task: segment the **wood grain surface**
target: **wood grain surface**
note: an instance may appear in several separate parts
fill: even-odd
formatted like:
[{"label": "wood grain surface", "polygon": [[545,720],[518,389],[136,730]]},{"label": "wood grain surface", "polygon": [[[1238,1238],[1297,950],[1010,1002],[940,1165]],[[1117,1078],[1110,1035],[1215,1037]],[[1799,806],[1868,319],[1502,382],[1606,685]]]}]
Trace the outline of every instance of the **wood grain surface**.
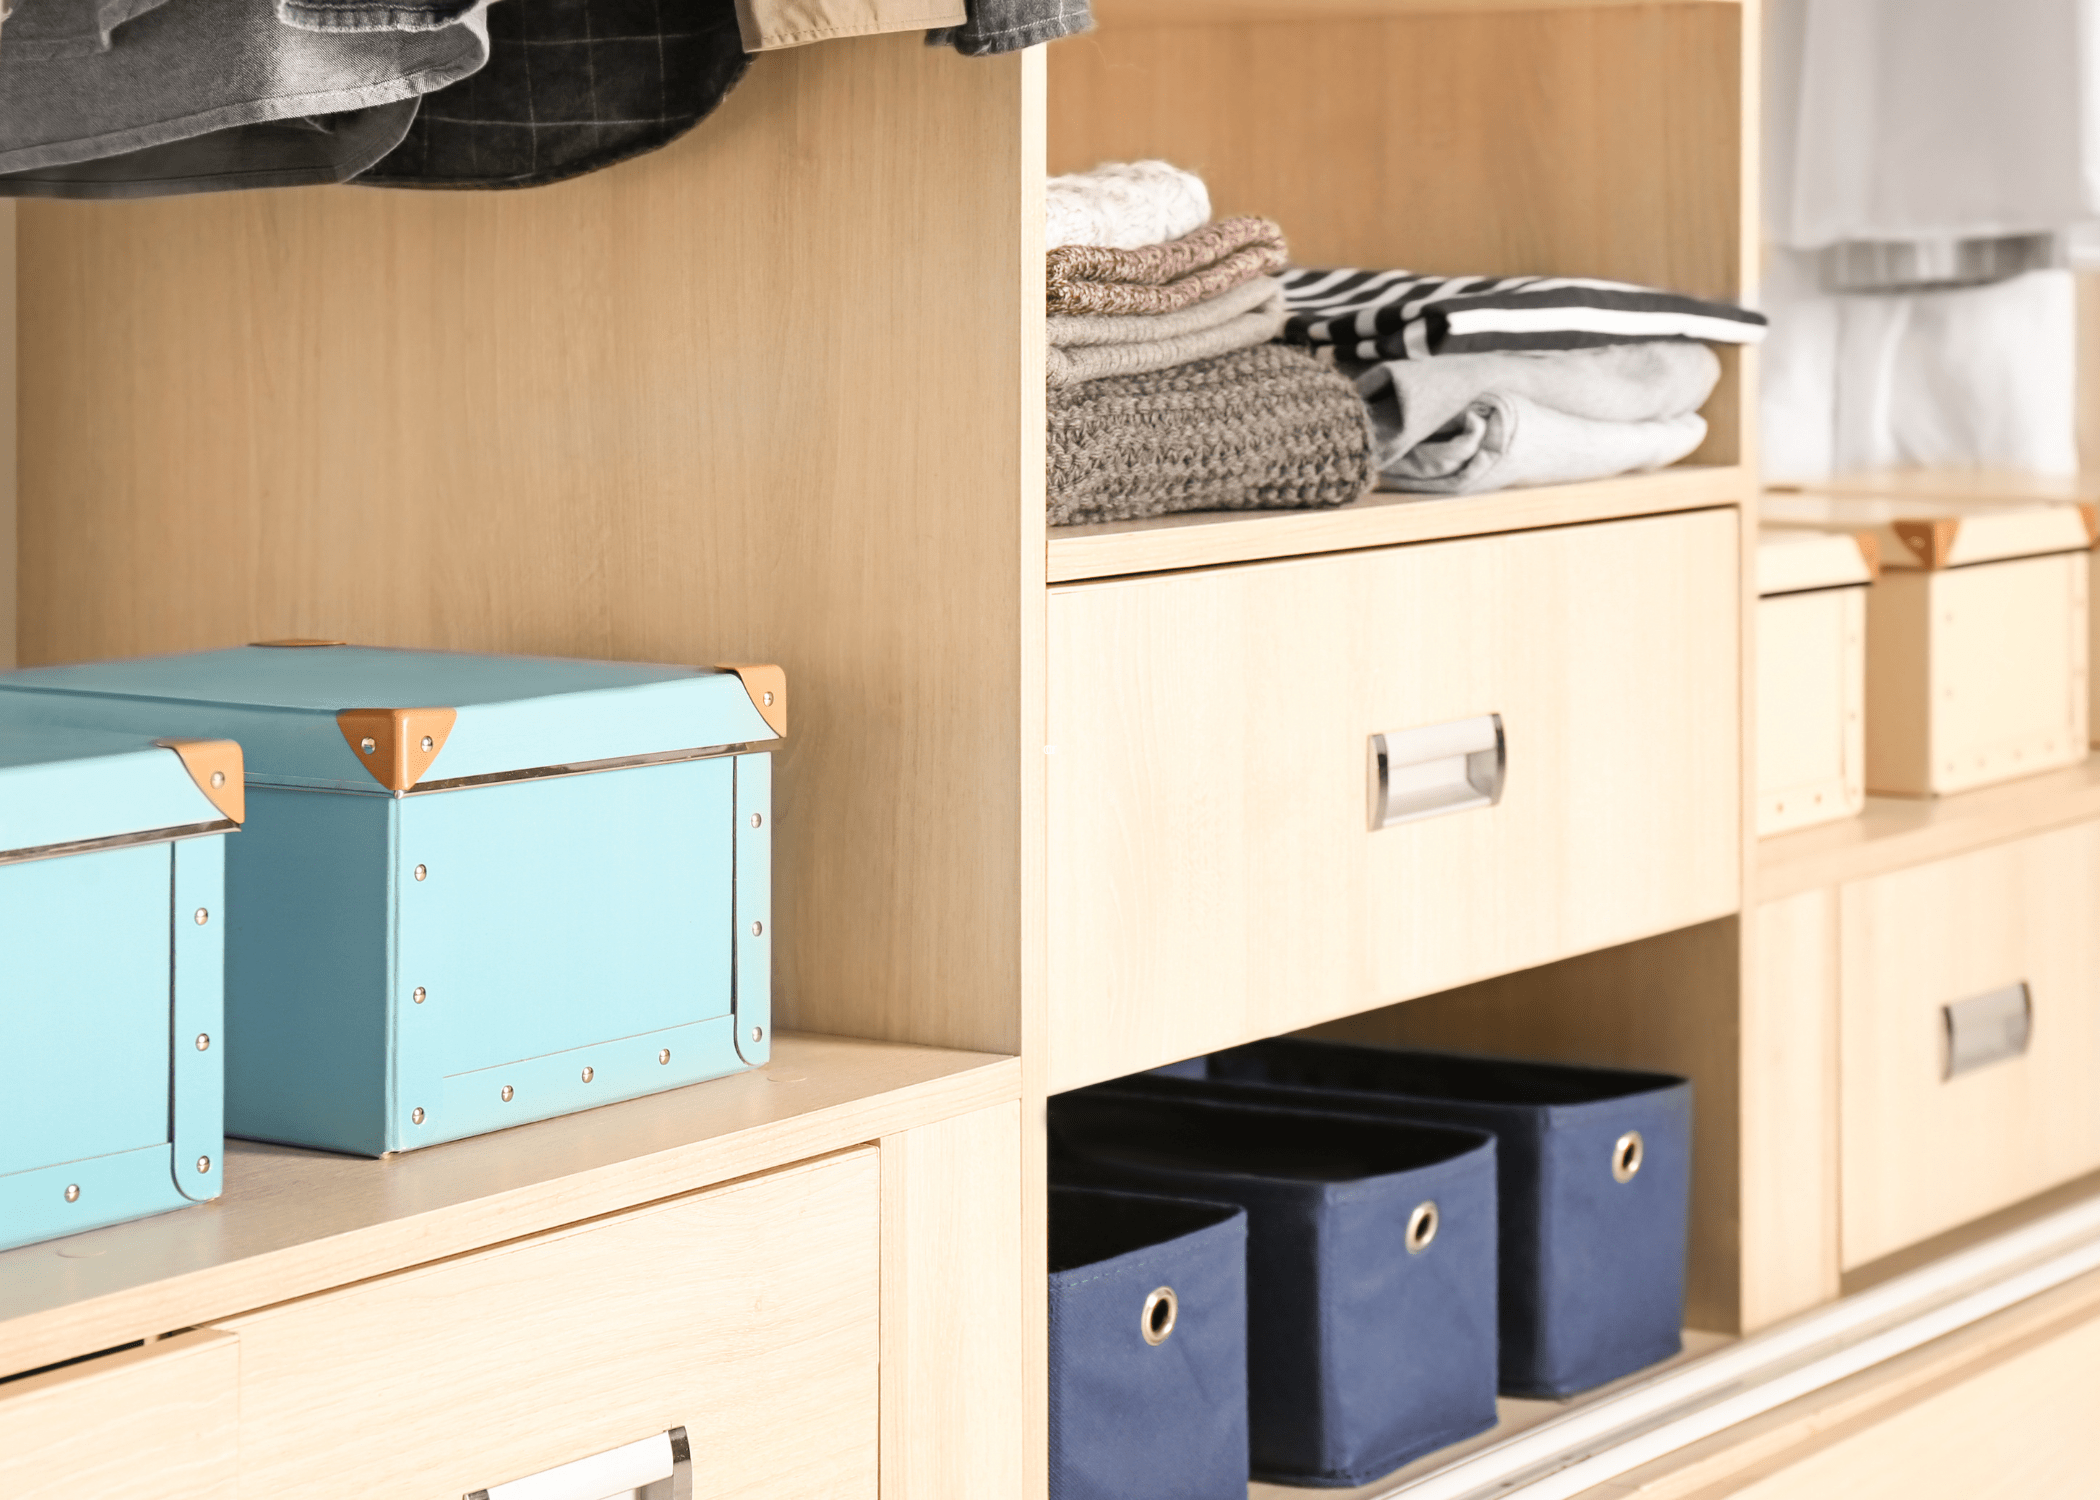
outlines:
[{"label": "wood grain surface", "polygon": [[512,1481],[684,1425],[692,1447],[695,1500],[873,1500],[877,1493],[880,1237],[879,1152],[865,1148],[228,1320],[240,1340],[240,1492],[245,1500],[336,1500],[347,1495],[443,1500]]},{"label": "wood grain surface", "polygon": [[231,1500],[236,1492],[239,1406],[237,1339],[222,1331],[198,1330],[0,1386],[0,1495],[19,1500]]},{"label": "wood grain surface", "polygon": [[228,1143],[225,1196],[213,1203],[0,1254],[0,1373],[23,1370],[623,1209],[1012,1100],[1021,1086],[1018,1062],[974,1055],[781,1032],[768,1068],[376,1161],[239,1141]]},{"label": "wood grain surface", "polygon": [[488,193],[304,189],[111,204],[35,203],[20,210],[24,388],[22,472],[23,660],[39,664],[301,636],[397,645],[687,662],[772,661],[787,668],[798,710],[776,771],[776,1017],[798,1028],[1015,1054],[1033,817],[1022,783],[1037,771],[1043,514],[1040,213],[1021,92],[1035,58],[966,59],[911,35],[841,41],[764,56],[713,118],[663,151],[550,188]]}]

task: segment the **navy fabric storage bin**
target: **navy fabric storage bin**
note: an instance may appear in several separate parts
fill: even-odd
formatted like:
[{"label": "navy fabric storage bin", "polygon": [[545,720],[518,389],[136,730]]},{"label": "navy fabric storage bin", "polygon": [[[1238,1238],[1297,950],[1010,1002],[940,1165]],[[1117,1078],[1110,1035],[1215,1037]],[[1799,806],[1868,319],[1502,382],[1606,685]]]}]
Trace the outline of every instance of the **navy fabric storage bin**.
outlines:
[{"label": "navy fabric storage bin", "polygon": [[1356,1486],[1495,1423],[1495,1144],[1480,1132],[1198,1098],[1170,1082],[1155,1090],[1108,1084],[1049,1101],[1052,1178],[1240,1204],[1248,1211],[1248,1371],[1251,1466],[1255,1476],[1298,1485]]},{"label": "navy fabric storage bin", "polygon": [[1691,1083],[1665,1074],[1278,1038],[1217,1054],[1209,1060],[1209,1083],[1193,1085],[1296,1108],[1321,1107],[1356,1113],[1370,1111],[1489,1130],[1498,1138],[1500,1261],[1501,1389],[1511,1395],[1560,1397],[1593,1387],[1677,1354],[1681,1347],[1690,1170]]},{"label": "navy fabric storage bin", "polygon": [[1049,1467],[1051,1500],[1245,1500],[1248,1480],[1246,1299],[1246,1214],[1236,1206],[1133,1194],[1052,1187],[1049,1197]]}]

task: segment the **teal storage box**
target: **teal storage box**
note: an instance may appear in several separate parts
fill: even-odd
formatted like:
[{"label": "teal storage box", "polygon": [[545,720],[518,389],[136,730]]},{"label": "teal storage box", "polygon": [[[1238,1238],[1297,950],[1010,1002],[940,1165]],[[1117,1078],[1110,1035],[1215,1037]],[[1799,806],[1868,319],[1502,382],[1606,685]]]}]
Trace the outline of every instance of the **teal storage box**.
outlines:
[{"label": "teal storage box", "polygon": [[42,720],[237,738],[245,752],[249,818],[227,861],[226,1126],[228,1134],[374,1156],[472,1135],[720,1076],[765,1061],[770,1048],[770,755],[748,749],[785,731],[786,679],[776,667],[699,668],[287,643],[0,675],[0,721]]},{"label": "teal storage box", "polygon": [[221,1030],[224,838],[241,820],[240,748],[232,743],[154,742],[142,734],[0,724],[0,1052],[7,1060],[7,1082],[0,1089],[0,1250],[215,1199],[222,1183]]}]

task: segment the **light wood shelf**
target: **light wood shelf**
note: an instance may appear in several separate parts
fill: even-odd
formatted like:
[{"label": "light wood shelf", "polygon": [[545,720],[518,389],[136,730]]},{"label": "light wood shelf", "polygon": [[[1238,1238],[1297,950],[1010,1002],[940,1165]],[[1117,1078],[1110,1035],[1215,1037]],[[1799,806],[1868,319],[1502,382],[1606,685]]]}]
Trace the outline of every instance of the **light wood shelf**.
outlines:
[{"label": "light wood shelf", "polygon": [[[1590,9],[1649,4],[1656,0],[1096,0],[1092,8],[1099,22],[1120,27],[1147,25],[1231,24],[1251,22],[1294,22],[1359,18],[1380,19],[1419,13],[1454,13],[1521,10]],[[1665,3],[1741,5],[1741,0],[1665,0]]]},{"label": "light wood shelf", "polygon": [[2100,816],[2100,755],[2091,755],[2081,765],[1972,792],[1936,799],[1869,797],[1862,816],[1760,841],[1757,852],[1756,898],[1763,902],[1894,871]]},{"label": "light wood shelf", "polygon": [[1644,475],[1459,498],[1434,498],[1382,493],[1348,505],[1320,511],[1200,512],[1140,521],[1096,523],[1054,529],[1048,541],[1048,581],[1053,584],[1534,529],[1740,504],[1750,499],[1748,473],[1740,467],[1685,465]]},{"label": "light wood shelf", "polygon": [[224,1196],[213,1203],[0,1253],[0,1374],[26,1370],[694,1190],[1015,1100],[1022,1091],[1018,1058],[817,1035],[780,1032],[769,1067],[377,1161],[242,1141],[228,1141]]}]

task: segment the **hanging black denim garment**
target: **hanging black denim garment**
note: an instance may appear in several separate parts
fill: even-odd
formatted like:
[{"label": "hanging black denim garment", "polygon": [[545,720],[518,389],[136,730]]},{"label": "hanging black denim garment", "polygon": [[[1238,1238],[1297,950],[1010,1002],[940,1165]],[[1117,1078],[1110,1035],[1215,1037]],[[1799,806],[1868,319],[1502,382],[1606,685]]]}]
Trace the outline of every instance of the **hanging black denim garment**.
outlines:
[{"label": "hanging black denim garment", "polygon": [[526,187],[558,182],[650,152],[680,137],[708,116],[743,77],[750,60],[743,49],[733,0],[504,0],[489,11],[490,61],[473,77],[428,97],[400,146],[355,181],[367,186],[465,189]]}]

